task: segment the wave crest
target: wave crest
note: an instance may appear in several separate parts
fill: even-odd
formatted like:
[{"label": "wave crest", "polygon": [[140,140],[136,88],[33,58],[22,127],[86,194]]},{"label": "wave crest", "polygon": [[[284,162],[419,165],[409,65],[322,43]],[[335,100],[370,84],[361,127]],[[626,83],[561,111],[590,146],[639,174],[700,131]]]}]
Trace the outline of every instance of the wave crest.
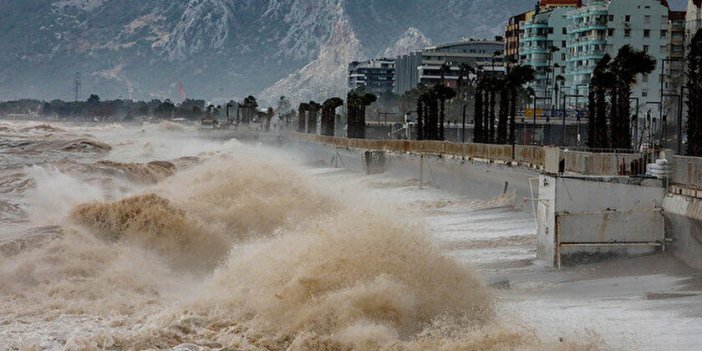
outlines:
[{"label": "wave crest", "polygon": [[228,251],[228,244],[224,235],[209,232],[202,226],[195,223],[189,219],[184,211],[171,205],[169,201],[154,194],[149,194],[130,197],[113,203],[94,203],[77,206],[70,214],[71,220],[88,228],[100,238],[111,241],[122,241],[132,243],[144,248],[157,252],[181,268],[212,269]]}]

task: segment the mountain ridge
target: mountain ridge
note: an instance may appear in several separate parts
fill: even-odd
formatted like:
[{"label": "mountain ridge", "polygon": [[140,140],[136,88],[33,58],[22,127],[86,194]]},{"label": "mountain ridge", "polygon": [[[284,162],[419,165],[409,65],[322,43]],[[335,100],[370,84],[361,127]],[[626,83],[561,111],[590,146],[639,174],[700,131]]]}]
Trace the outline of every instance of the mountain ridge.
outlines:
[{"label": "mountain ridge", "polygon": [[[511,15],[533,7],[530,0],[192,0],[0,0],[0,48],[7,54],[0,57],[0,99],[35,98],[73,100],[75,72],[81,72],[82,83],[81,100],[93,92],[105,98],[165,99],[179,100],[179,82],[183,85],[188,96],[220,101],[239,98],[250,94],[275,95],[274,86],[304,90],[304,85],[283,82],[298,79],[321,85],[308,87],[322,91],[331,90],[332,85],[318,77],[303,77],[300,72],[311,72],[313,67],[328,70],[327,76],[338,76],[347,66],[341,59],[363,59],[393,53],[430,41],[436,43],[458,40],[464,37],[489,38],[502,33],[503,24]],[[358,42],[351,47],[331,47],[335,42],[341,45]],[[339,63],[339,67],[330,67],[331,62]],[[332,37],[346,34],[346,39]],[[344,85],[337,78],[335,86]]]}]

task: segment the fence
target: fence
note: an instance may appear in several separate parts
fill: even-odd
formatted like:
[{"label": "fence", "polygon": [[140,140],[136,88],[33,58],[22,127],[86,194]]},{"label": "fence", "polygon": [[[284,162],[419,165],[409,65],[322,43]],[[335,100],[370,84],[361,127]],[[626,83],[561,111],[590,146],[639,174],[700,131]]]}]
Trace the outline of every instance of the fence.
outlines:
[{"label": "fence", "polygon": [[[514,146],[514,158],[511,145],[504,145],[431,141],[385,140],[353,139],[305,134],[294,134],[297,139],[339,147],[368,150],[425,154],[445,155],[494,161],[515,162],[543,169],[546,165],[547,151],[561,163],[557,169],[561,172],[583,175],[602,176],[633,176],[645,174],[647,159],[643,153],[600,153],[581,151],[563,150],[538,146],[518,145]],[[695,157],[673,156],[673,171],[672,184],[693,189],[702,190],[702,158]],[[556,154],[552,154],[552,149],[556,150]]]}]

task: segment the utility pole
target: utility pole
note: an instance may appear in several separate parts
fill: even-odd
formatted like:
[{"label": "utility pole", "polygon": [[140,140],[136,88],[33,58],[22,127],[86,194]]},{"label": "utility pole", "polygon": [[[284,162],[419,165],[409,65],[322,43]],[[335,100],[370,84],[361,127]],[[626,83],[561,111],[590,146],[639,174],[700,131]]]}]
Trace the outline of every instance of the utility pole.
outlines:
[{"label": "utility pole", "polygon": [[76,72],[75,77],[75,102],[78,102],[80,98],[81,89],[82,83],[81,78],[81,74],[80,72]]}]

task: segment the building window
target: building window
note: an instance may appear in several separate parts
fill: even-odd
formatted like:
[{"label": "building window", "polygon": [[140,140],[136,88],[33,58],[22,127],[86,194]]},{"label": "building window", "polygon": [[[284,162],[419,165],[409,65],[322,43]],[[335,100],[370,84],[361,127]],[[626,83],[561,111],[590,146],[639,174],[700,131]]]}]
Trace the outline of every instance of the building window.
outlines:
[{"label": "building window", "polygon": [[644,45],[643,47],[643,51],[646,53],[648,53],[649,49],[649,46],[648,45]]},{"label": "building window", "polygon": [[666,38],[667,36],[667,30],[661,30],[660,37],[662,38]]},{"label": "building window", "polygon": [[608,17],[609,21],[614,21],[614,15],[609,15]]},{"label": "building window", "polygon": [[608,36],[610,36],[610,37],[614,35],[614,29],[612,28],[608,28]]},{"label": "building window", "polygon": [[628,23],[630,22],[631,18],[631,16],[630,15],[626,15],[625,18],[625,22]]},{"label": "building window", "polygon": [[648,94],[647,90],[642,90],[642,97],[647,97],[648,95]]},{"label": "building window", "polygon": [[563,35],[567,35],[567,28],[565,27],[562,28],[562,33]]},{"label": "building window", "polygon": [[563,49],[564,48],[566,47],[566,41],[562,41],[561,45]]},{"label": "building window", "polygon": [[646,29],[645,29],[643,33],[644,38],[649,38],[650,36],[650,30]]},{"label": "building window", "polygon": [[624,36],[626,37],[630,37],[631,35],[631,30],[629,29],[625,29]]}]

